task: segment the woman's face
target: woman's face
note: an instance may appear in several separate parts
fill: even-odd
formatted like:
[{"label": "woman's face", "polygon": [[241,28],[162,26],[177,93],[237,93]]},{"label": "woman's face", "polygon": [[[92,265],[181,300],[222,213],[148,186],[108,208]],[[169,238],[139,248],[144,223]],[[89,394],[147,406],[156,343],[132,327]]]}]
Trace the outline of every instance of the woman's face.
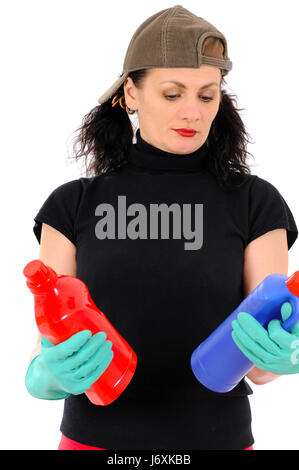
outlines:
[{"label": "woman's face", "polygon": [[[219,108],[221,93],[221,72],[219,68],[203,65],[199,68],[160,68],[150,69],[142,90],[138,90],[129,76],[126,80],[124,86],[125,99],[128,107],[138,111],[140,131],[141,137],[150,144],[158,148],[171,153],[183,154],[193,152],[202,146],[207,138],[213,121]],[[192,137],[183,137],[172,129],[190,128],[198,132]],[[168,81],[181,82],[185,87],[176,84]],[[202,87],[212,82],[216,83],[205,88]]]}]

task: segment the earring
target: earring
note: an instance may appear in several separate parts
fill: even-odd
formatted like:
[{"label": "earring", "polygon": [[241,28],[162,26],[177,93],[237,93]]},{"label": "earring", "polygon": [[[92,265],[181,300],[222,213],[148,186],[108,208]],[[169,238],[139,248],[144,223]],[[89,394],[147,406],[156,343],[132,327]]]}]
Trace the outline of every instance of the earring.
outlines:
[{"label": "earring", "polygon": [[126,106],[126,112],[131,115],[135,113],[135,110],[132,110]]},{"label": "earring", "polygon": [[134,114],[135,112],[135,110],[131,110],[130,107],[129,109],[125,102],[125,98],[123,94],[121,97],[116,96],[118,95],[116,94],[113,99],[112,102],[112,107],[113,107],[117,105],[118,102],[122,109],[125,109],[128,114]]}]

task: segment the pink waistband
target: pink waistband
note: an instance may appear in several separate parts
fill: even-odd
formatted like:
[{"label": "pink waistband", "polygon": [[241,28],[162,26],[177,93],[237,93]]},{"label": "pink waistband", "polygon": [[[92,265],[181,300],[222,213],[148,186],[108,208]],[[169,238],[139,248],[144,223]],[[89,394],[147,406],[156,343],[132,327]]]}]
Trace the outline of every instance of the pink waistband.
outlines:
[{"label": "pink waistband", "polygon": [[61,440],[59,444],[58,450],[106,450],[108,449],[103,449],[86,445],[80,443],[71,439],[70,439],[62,434]]},{"label": "pink waistband", "polygon": [[[59,445],[58,450],[106,450],[108,449],[97,448],[99,447],[94,447],[82,444],[67,437],[62,434],[61,440]],[[254,450],[252,445],[251,446],[243,450]]]}]

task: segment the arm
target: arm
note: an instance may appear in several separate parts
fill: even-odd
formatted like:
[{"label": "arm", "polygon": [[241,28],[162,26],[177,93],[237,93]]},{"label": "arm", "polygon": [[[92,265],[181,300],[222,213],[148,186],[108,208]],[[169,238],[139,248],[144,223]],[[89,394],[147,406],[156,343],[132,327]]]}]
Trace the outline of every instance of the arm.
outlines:
[{"label": "arm", "polygon": [[[85,392],[96,381],[109,365],[113,357],[112,345],[111,341],[107,340],[105,332],[99,332],[92,335],[90,330],[84,330],[77,333],[55,346],[44,338],[39,337],[35,348],[32,354],[25,378],[25,384],[28,391],[35,398],[51,400],[64,399],[71,394],[77,395]],[[47,265],[51,266],[57,273],[76,277],[76,247],[61,233],[47,224],[42,224],[40,259]]]},{"label": "arm", "polygon": [[[244,292],[245,297],[249,295],[267,275],[274,273],[288,274],[288,250],[286,233],[286,229],[275,229],[257,238],[247,245],[244,251],[244,266],[243,270]],[[274,380],[280,376],[275,374],[253,367],[246,376],[255,384],[262,385]]]},{"label": "arm", "polygon": [[[43,222],[41,234],[39,259],[47,265],[51,266],[58,274],[76,276],[77,267],[76,266],[76,246],[66,237],[60,232],[51,226]],[[37,342],[30,358],[30,363],[35,356],[36,356],[40,353],[41,345],[41,338],[38,334]]]}]

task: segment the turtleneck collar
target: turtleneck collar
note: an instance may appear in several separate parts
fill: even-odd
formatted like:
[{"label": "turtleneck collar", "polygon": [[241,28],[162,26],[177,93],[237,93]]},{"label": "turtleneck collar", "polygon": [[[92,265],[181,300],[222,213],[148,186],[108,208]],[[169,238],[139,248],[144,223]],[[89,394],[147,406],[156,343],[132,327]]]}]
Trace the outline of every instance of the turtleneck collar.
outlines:
[{"label": "turtleneck collar", "polygon": [[132,144],[128,159],[129,165],[144,168],[171,171],[171,170],[192,171],[200,171],[204,166],[208,153],[208,149],[205,144],[194,152],[187,154],[180,154],[170,153],[153,146],[141,138],[139,127],[136,134],[136,135],[136,144]]}]

